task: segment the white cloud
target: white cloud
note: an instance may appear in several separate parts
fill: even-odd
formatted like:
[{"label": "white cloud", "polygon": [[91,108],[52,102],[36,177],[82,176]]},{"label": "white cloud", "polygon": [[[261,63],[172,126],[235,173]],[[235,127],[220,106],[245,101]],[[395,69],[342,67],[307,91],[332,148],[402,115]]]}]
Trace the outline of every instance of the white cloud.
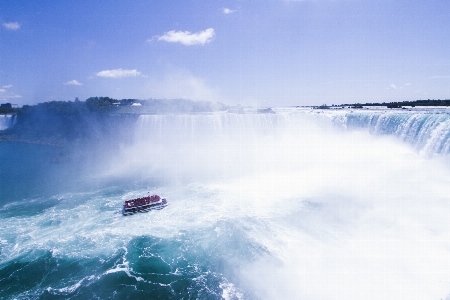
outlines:
[{"label": "white cloud", "polygon": [[0,101],[8,101],[8,99],[22,98],[20,97],[23,97],[14,93],[12,93],[8,92],[10,93],[5,93],[4,95],[3,92],[0,96]]},{"label": "white cloud", "polygon": [[9,30],[16,30],[20,29],[20,23],[16,22],[10,22],[6,23],[6,22],[2,24],[4,28],[5,28]]},{"label": "white cloud", "polygon": [[395,84],[391,84],[390,87],[391,88],[396,90],[397,88]]},{"label": "white cloud", "polygon": [[223,8],[223,13],[226,14],[230,14],[235,12],[235,10],[232,10],[228,8]]},{"label": "white cloud", "polygon": [[104,70],[97,73],[96,75],[99,77],[115,78],[128,77],[135,77],[141,75],[141,72],[137,71],[136,69],[130,70],[123,69],[119,68],[119,69],[108,70]]},{"label": "white cloud", "polygon": [[84,85],[76,80],[72,80],[64,83],[62,84],[66,85],[72,85],[79,86]]},{"label": "white cloud", "polygon": [[162,36],[158,37],[158,41],[164,41],[172,43],[176,43],[178,42],[182,44],[187,46],[194,45],[198,44],[203,45],[210,42],[215,37],[215,33],[213,28],[209,28],[203,31],[195,33],[191,33],[188,31],[175,31],[173,30],[166,33]]},{"label": "white cloud", "polygon": [[407,88],[412,85],[410,84],[412,83],[407,83],[403,84],[403,85],[398,88],[400,89]]},{"label": "white cloud", "polygon": [[7,90],[13,86],[11,85],[3,85],[0,89],[0,101],[8,101],[8,99],[10,99],[21,98],[22,96],[16,94],[9,91]]}]

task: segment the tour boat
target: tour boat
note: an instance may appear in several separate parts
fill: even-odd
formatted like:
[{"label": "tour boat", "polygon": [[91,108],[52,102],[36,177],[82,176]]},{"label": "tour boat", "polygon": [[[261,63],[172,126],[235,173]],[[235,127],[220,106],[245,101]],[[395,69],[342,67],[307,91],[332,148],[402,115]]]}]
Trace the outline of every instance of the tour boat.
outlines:
[{"label": "tour boat", "polygon": [[163,208],[167,206],[168,204],[167,200],[157,195],[151,195],[153,196],[148,196],[125,201],[123,206],[122,213],[125,216],[134,214],[138,212],[146,212],[152,210],[158,210]]}]

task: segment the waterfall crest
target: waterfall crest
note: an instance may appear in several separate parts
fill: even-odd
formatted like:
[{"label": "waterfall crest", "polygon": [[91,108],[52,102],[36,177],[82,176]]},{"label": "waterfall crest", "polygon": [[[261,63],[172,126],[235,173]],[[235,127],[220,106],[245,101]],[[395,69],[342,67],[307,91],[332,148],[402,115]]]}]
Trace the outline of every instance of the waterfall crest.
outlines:
[{"label": "waterfall crest", "polygon": [[440,154],[446,155],[450,153],[450,114],[446,112],[416,111],[391,111],[382,110],[378,111],[372,111],[350,112],[342,114],[332,115],[332,122],[339,127],[349,129],[367,129],[373,135],[394,135],[403,141],[412,145],[419,151],[427,155]]},{"label": "waterfall crest", "polygon": [[194,142],[197,138],[202,139],[206,137],[252,137],[276,134],[291,133],[311,130],[311,124],[323,128],[328,126],[348,130],[366,130],[373,135],[392,135],[413,146],[420,152],[427,155],[440,154],[446,155],[450,153],[450,114],[445,111],[433,112],[428,110],[406,111],[375,110],[357,111],[322,111],[291,108],[291,109],[277,110],[277,114],[229,114],[225,113],[189,115],[146,115],[140,116],[137,122],[136,137],[138,141],[150,139],[157,143],[171,140],[177,143],[184,141]]}]

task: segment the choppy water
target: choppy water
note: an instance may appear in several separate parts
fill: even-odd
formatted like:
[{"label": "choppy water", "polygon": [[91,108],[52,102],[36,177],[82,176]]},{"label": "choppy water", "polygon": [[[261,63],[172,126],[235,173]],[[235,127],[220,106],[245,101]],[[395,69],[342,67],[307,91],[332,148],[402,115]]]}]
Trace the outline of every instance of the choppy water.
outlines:
[{"label": "choppy water", "polygon": [[[360,112],[277,109],[275,114],[234,114],[162,115],[142,116],[137,120],[133,144],[106,152],[76,154],[66,149],[0,142],[0,298],[12,299],[305,299],[445,299],[450,293],[450,172],[448,160],[448,115],[444,112],[364,111]],[[161,210],[125,217],[120,214],[124,200],[145,195],[148,191],[168,198],[169,206]]]}]

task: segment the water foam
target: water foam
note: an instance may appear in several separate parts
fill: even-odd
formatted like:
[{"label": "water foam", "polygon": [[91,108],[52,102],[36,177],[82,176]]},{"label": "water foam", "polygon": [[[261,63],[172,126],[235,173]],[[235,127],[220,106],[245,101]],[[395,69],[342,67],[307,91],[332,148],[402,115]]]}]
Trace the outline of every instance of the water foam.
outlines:
[{"label": "water foam", "polygon": [[350,129],[361,128],[367,129],[371,134],[378,135],[392,135],[412,145],[423,154],[430,156],[438,154],[446,155],[450,153],[450,111],[445,108],[437,108],[433,109],[395,110],[378,109],[353,111],[344,110],[329,115],[337,126]]},{"label": "water foam", "polygon": [[0,130],[4,130],[10,127],[16,123],[17,121],[17,117],[14,115],[0,115]]},{"label": "water foam", "polygon": [[[145,274],[137,272],[132,263],[146,257],[138,257],[132,261],[126,256],[133,243],[143,237],[161,238],[165,243],[166,256],[149,252],[158,250],[151,239],[135,249],[137,254],[155,257],[171,268],[169,275],[179,278],[181,274],[191,273],[199,289],[218,280],[222,297],[243,299],[249,290],[256,298],[359,299],[401,298],[422,299],[445,297],[450,289],[448,285],[450,226],[448,220],[450,171],[438,157],[431,159],[421,155],[410,147],[382,134],[375,137],[364,131],[342,131],[333,129],[331,125],[339,120],[348,127],[355,122],[348,112],[333,112],[278,110],[276,115],[244,115],[218,114],[185,116],[142,116],[137,122],[136,143],[114,157],[109,170],[100,175],[115,174],[124,178],[123,185],[130,184],[129,174],[156,180],[157,186],[108,190],[107,186],[93,192],[64,194],[55,197],[56,204],[33,216],[19,216],[2,219],[2,262],[25,254],[34,249],[52,249],[55,257],[89,258],[112,255],[122,248],[127,254],[100,275],[107,276],[123,273],[139,282],[150,282]],[[402,138],[413,137],[436,136],[445,129],[436,119],[428,125],[430,117],[394,115],[390,113],[368,112],[355,115],[356,120],[365,120],[363,128],[378,128],[377,134],[384,133],[382,123],[395,128],[389,132]],[[160,211],[126,217],[121,216],[120,209],[124,200],[144,195],[149,191],[168,198],[169,206]],[[61,293],[75,291],[91,280],[82,276],[64,287],[53,287]]]}]

